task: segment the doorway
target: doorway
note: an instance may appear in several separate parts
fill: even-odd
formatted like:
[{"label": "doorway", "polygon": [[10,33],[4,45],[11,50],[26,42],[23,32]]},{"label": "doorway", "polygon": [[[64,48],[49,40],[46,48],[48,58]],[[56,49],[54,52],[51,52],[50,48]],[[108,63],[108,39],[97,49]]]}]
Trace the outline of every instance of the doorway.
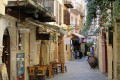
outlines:
[{"label": "doorway", "polygon": [[107,41],[106,36],[106,34],[104,32],[104,36],[105,44],[104,42],[105,46],[105,72],[108,73],[108,58],[107,55],[108,57],[107,52],[107,44],[106,39]]},{"label": "doorway", "polygon": [[61,48],[62,42],[61,42],[62,40],[62,36],[59,36],[58,39],[58,58],[59,56],[58,60],[61,62],[62,61],[61,56]]},{"label": "doorway", "polygon": [[10,38],[8,30],[6,29],[4,33],[3,40],[3,47],[4,45],[3,51],[2,62],[6,64],[8,76],[9,80],[10,80]]}]

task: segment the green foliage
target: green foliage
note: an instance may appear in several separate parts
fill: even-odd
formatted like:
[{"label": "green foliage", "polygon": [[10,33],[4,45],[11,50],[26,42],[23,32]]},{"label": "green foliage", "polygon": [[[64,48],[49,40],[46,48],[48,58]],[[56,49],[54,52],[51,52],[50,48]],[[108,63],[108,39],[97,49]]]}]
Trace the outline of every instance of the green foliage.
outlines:
[{"label": "green foliage", "polygon": [[100,27],[99,27],[95,30],[94,34],[96,34],[100,32]]},{"label": "green foliage", "polygon": [[[97,14],[96,12],[98,7],[99,7],[100,13],[100,27],[113,27],[115,22],[113,21],[116,19],[118,19],[118,15],[120,15],[120,7],[119,3],[120,5],[120,0],[114,0],[116,1],[112,0],[87,0],[87,11],[88,9],[87,15],[87,19],[85,27],[83,31],[83,32],[87,32],[89,30],[92,23],[92,20],[96,18]],[[110,10],[109,12],[107,11]]]},{"label": "green foliage", "polygon": [[92,47],[93,43],[93,42],[89,43],[86,43],[86,44],[89,48]]},{"label": "green foliage", "polygon": [[52,35],[51,33],[51,40],[54,44],[55,43],[57,42],[56,37],[57,39],[56,34],[57,33],[53,33]]}]

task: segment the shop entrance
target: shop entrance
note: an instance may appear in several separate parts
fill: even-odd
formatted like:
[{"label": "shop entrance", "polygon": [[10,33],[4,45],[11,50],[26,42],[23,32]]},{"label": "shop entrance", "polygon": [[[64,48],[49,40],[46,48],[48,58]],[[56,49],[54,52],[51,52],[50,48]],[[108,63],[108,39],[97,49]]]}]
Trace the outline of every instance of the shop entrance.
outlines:
[{"label": "shop entrance", "polygon": [[3,47],[4,45],[3,51],[2,62],[6,64],[8,75],[9,80],[10,80],[10,38],[8,30],[6,29],[4,33],[3,40]]}]

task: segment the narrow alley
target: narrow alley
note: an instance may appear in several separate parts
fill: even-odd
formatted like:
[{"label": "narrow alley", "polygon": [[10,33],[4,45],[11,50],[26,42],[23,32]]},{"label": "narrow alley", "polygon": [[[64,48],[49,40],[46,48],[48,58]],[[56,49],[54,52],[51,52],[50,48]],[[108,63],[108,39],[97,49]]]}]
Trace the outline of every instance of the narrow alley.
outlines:
[{"label": "narrow alley", "polygon": [[120,0],[0,0],[0,80],[120,80]]},{"label": "narrow alley", "polygon": [[59,73],[59,74],[50,79],[47,80],[111,80],[109,79],[97,69],[91,69],[87,61],[87,57],[85,57],[83,58],[78,60],[70,61],[66,63],[67,67],[67,72],[63,74]]}]

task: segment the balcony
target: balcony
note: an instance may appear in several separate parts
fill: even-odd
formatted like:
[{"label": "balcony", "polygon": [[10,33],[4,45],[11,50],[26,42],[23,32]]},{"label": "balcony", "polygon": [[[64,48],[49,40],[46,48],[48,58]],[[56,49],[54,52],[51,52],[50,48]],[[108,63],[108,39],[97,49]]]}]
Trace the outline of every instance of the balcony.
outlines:
[{"label": "balcony", "polygon": [[73,5],[71,0],[64,0],[64,5],[68,8],[73,8]]},{"label": "balcony", "polygon": [[32,0],[39,5],[40,5],[50,12],[53,13],[54,13],[54,0]]},{"label": "balcony", "polygon": [[28,17],[35,19],[33,20],[37,20],[41,22],[54,22],[55,20],[55,16],[53,14],[54,6],[51,4],[54,4],[53,0],[22,0],[18,1],[20,0],[12,1],[9,0],[8,5],[6,8],[6,14],[8,14],[14,17],[18,18],[18,17],[23,20],[25,20],[25,18],[30,18]]}]

